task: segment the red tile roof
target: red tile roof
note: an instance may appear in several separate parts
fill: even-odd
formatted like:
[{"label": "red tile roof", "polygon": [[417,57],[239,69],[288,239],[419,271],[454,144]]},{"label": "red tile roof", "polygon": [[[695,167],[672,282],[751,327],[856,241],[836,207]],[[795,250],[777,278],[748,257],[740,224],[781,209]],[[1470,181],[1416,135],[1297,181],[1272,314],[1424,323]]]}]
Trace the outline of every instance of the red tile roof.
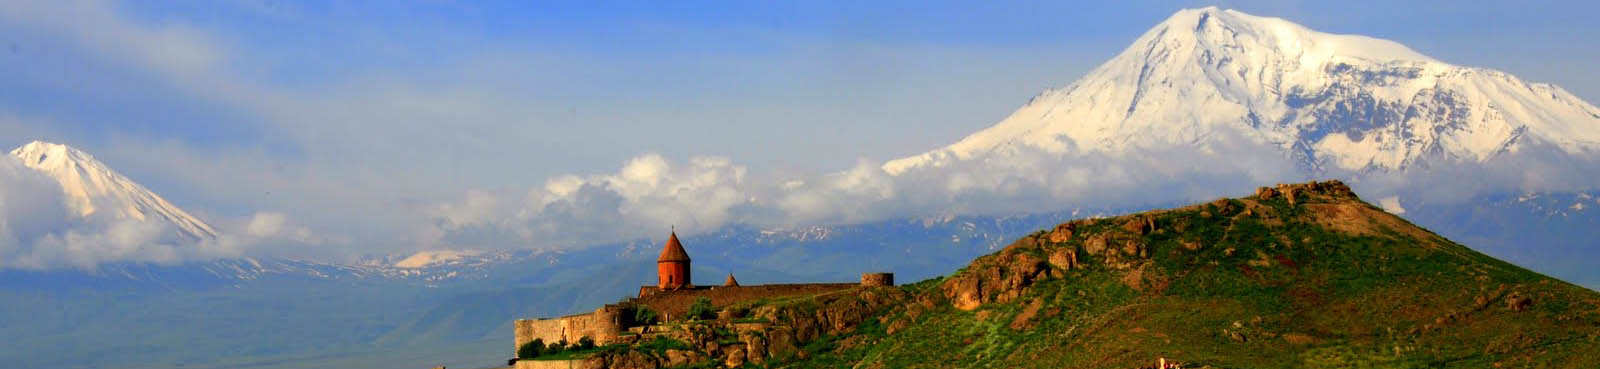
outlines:
[{"label": "red tile roof", "polygon": [[689,261],[691,260],[687,253],[676,236],[674,231],[667,240],[662,252],[657,261],[659,262],[678,261]]}]

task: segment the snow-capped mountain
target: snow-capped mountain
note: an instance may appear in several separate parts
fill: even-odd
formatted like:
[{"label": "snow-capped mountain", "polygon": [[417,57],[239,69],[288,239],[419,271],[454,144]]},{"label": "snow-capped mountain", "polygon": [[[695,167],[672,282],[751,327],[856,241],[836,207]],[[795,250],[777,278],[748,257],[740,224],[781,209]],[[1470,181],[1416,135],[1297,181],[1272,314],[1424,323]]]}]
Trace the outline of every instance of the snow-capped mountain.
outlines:
[{"label": "snow-capped mountain", "polygon": [[22,161],[25,166],[42,172],[59,182],[64,194],[67,208],[79,217],[108,216],[118,219],[131,219],[143,221],[161,221],[171,224],[184,235],[196,239],[209,239],[217,236],[217,231],[211,226],[174,205],[137,183],[111,169],[87,153],[65,145],[34,141],[11,151],[12,156]]},{"label": "snow-capped mountain", "polygon": [[1496,70],[1451,65],[1421,54],[1395,42],[1362,36],[1321,33],[1282,19],[1254,16],[1236,11],[1207,8],[1180,11],[1142,35],[1124,51],[1067,87],[1045,91],[1002,121],[946,147],[885,163],[881,168],[894,175],[921,167],[940,167],[958,161],[1030,150],[1059,154],[1098,153],[1116,155],[1145,148],[1219,145],[1217,137],[1237,137],[1282,149],[1284,154],[1313,175],[1333,168],[1358,172],[1402,170],[1437,160],[1481,162],[1534,145],[1550,146],[1567,153],[1591,156],[1600,151],[1600,109],[1551,84],[1528,83]]}]

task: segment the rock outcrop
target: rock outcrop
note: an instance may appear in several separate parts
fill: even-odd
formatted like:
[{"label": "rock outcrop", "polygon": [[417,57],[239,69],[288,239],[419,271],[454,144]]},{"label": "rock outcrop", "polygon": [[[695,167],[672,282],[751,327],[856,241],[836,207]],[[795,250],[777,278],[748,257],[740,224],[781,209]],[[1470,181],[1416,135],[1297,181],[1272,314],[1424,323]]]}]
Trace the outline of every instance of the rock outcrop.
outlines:
[{"label": "rock outcrop", "polygon": [[[668,327],[660,327],[646,334],[683,343],[688,349],[669,349],[658,352],[634,349],[597,355],[585,360],[586,364],[598,368],[651,369],[695,365],[708,361],[731,368],[747,365],[764,365],[772,361],[802,356],[801,345],[825,336],[845,334],[887,308],[903,305],[909,297],[904,290],[892,287],[864,287],[856,289],[822,294],[785,304],[723,309],[720,319],[713,321],[688,322]],[[632,343],[648,342],[654,338],[636,337]],[[741,323],[741,320],[756,322]]]},{"label": "rock outcrop", "polygon": [[[1022,296],[1030,286],[1039,281],[1064,275],[1069,271],[1081,268],[1090,260],[1100,267],[1131,272],[1126,284],[1140,290],[1165,288],[1160,274],[1143,270],[1139,266],[1150,257],[1149,239],[1152,235],[1184,229],[1186,224],[1162,224],[1161,215],[1174,211],[1199,210],[1201,217],[1223,216],[1239,221],[1247,218],[1265,224],[1282,224],[1280,210],[1264,204],[1281,200],[1292,208],[1316,204],[1341,204],[1365,206],[1346,185],[1338,181],[1323,181],[1258,188],[1253,198],[1225,199],[1178,209],[1107,218],[1081,219],[1061,224],[1048,231],[1025,236],[997,253],[979,258],[966,269],[946,279],[939,287],[943,296],[955,307],[962,310],[972,310],[991,302],[1005,303]],[[1185,238],[1178,241],[1177,251],[1195,252],[1205,248],[1206,239]]]}]

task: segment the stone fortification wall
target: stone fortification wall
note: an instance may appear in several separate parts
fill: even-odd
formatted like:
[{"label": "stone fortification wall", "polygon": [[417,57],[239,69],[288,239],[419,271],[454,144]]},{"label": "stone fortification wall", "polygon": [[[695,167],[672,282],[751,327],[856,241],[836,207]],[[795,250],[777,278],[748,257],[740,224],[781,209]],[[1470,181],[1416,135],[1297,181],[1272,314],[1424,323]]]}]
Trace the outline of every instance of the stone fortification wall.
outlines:
[{"label": "stone fortification wall", "polygon": [[585,360],[520,360],[512,367],[515,369],[604,369],[603,361]]},{"label": "stone fortification wall", "polygon": [[618,335],[622,330],[620,308],[608,305],[599,309],[592,313],[573,315],[559,318],[541,319],[521,319],[514,321],[515,339],[514,350],[535,339],[540,339],[546,344],[561,342],[576,343],[583,337],[589,337],[602,345],[616,341]]},{"label": "stone fortification wall", "polygon": [[720,307],[736,303],[766,298],[816,294],[851,289],[861,285],[857,283],[819,283],[817,284],[776,284],[749,286],[700,288],[688,290],[679,290],[657,291],[637,299],[633,303],[646,306],[662,314],[663,319],[670,320],[680,319],[694,301],[702,297],[709,298],[714,306]]}]

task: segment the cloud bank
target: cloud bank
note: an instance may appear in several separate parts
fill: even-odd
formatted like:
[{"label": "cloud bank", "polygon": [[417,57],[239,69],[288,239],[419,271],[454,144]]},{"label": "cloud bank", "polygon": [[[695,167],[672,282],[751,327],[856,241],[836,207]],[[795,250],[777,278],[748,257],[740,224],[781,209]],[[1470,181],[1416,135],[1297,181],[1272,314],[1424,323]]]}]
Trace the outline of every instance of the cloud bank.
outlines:
[{"label": "cloud bank", "polygon": [[786,226],[857,223],[905,217],[1046,212],[1072,208],[1097,208],[1138,206],[1200,200],[1247,191],[1263,183],[1304,180],[1292,164],[1275,149],[1256,145],[1235,145],[1222,138],[1215,145],[1199,148],[1208,154],[1195,156],[1194,148],[1174,148],[1127,156],[1086,155],[1075,156],[1029,151],[1009,152],[1003,159],[962,161],[948,166],[890,175],[876,161],[862,160],[847,170],[831,173],[795,176],[758,173],[725,157],[696,157],[677,163],[656,154],[639,155],[610,175],[560,176],[527,191],[473,191],[429,208],[422,246],[441,248],[571,247],[646,237],[660,237],[670,226],[687,233],[710,231],[733,223],[761,226]]},{"label": "cloud bank", "polygon": [[656,154],[644,154],[629,161],[614,173],[588,176],[561,176],[524,192],[472,191],[454,201],[443,202],[426,211],[430,221],[423,247],[571,247],[638,238],[659,237],[669,226],[690,233],[713,230],[732,223],[774,227],[857,223],[900,218],[958,215],[1002,215],[1082,209],[1132,209],[1165,206],[1247,194],[1257,186],[1331,178],[1345,180],[1370,201],[1398,209],[1418,203],[1435,204],[1465,201],[1478,196],[1498,193],[1586,191],[1596,188],[1593,178],[1600,178],[1600,160],[1532,142],[1483,163],[1438,157],[1403,172],[1306,172],[1283,149],[1239,137],[1217,136],[1200,145],[1145,148],[1121,154],[1062,154],[1022,149],[964,160],[942,167],[924,167],[894,176],[882,170],[876,161],[862,160],[852,168],[834,173],[788,176],[757,172],[724,157],[698,157],[676,163]]}]

